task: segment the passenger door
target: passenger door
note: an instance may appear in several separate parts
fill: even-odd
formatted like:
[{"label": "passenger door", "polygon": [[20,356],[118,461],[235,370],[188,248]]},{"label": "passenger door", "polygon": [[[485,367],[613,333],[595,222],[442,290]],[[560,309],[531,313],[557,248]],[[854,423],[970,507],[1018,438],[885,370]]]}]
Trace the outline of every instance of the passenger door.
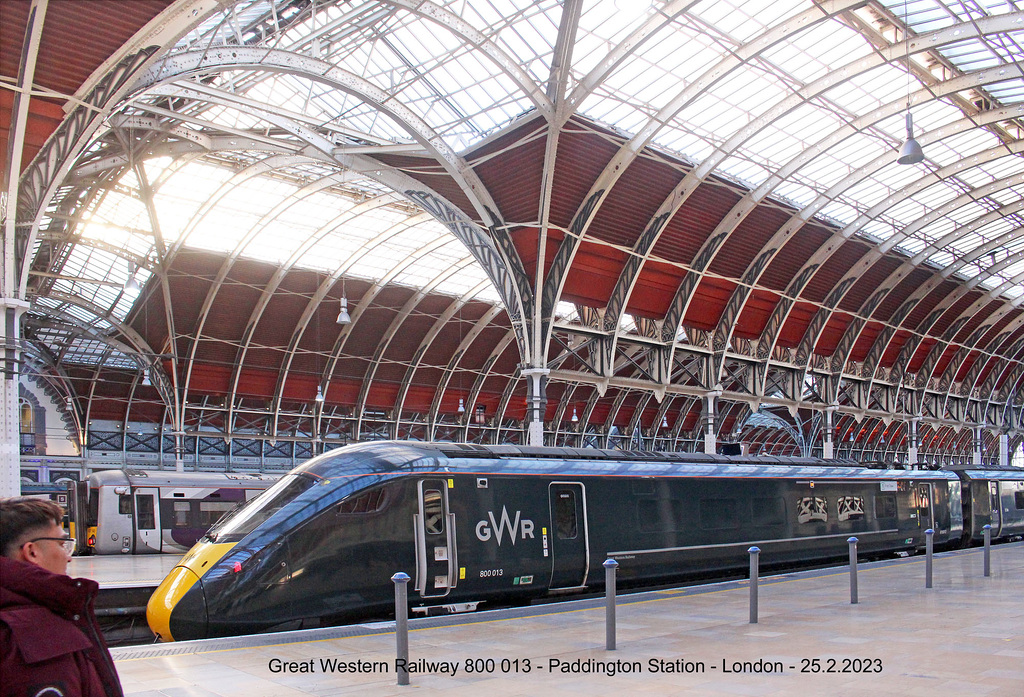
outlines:
[{"label": "passenger door", "polygon": [[1002,505],[1000,497],[1000,486],[998,481],[989,482],[990,498],[991,518],[990,522],[991,526],[991,538],[994,539],[1000,535],[1002,524]]},{"label": "passenger door", "polygon": [[589,548],[585,493],[584,487],[581,483],[553,482],[549,486],[549,502],[551,538],[552,573],[550,585],[552,589],[581,587],[585,585],[589,570]]},{"label": "passenger door", "polygon": [[135,489],[134,498],[136,538],[134,553],[161,552],[161,540],[158,503],[159,499],[159,489],[155,487],[140,487]]},{"label": "passenger door", "polygon": [[932,486],[930,483],[918,484],[918,493],[917,491],[919,522],[920,526],[924,529],[935,529],[934,510],[932,492]]},{"label": "passenger door", "polygon": [[449,511],[448,484],[445,479],[425,479],[418,482],[417,498],[419,511],[414,515],[414,529],[416,549],[416,570],[415,588],[423,598],[446,596],[457,583],[457,564],[454,514]]}]

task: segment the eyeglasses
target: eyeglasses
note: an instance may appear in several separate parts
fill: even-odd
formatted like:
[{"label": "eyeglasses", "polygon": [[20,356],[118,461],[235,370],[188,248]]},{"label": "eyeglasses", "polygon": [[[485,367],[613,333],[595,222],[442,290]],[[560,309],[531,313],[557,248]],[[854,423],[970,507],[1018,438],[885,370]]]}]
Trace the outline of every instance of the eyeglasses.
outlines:
[{"label": "eyeglasses", "polygon": [[40,537],[27,541],[30,542],[36,542],[44,540],[59,541],[65,552],[70,555],[74,552],[76,539],[72,537]]}]

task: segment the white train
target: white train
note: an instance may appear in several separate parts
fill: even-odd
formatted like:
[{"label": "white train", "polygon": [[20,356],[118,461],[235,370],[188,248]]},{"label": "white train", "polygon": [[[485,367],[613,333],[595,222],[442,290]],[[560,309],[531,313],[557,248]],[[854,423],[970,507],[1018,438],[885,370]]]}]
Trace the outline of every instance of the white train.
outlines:
[{"label": "white train", "polygon": [[186,473],[127,469],[97,472],[78,484],[71,516],[78,531],[84,530],[86,535],[77,534],[77,554],[141,554],[188,551],[223,514],[258,495],[273,484],[280,476],[255,473]]}]

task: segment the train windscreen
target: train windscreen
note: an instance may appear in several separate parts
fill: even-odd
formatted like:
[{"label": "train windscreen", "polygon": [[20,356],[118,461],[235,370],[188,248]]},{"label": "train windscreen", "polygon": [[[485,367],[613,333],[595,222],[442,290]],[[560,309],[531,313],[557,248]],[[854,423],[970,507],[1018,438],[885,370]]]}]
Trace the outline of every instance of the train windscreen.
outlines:
[{"label": "train windscreen", "polygon": [[224,516],[207,534],[207,538],[214,543],[236,542],[242,539],[258,526],[287,504],[316,483],[317,477],[300,473],[286,475],[255,499],[235,511]]}]

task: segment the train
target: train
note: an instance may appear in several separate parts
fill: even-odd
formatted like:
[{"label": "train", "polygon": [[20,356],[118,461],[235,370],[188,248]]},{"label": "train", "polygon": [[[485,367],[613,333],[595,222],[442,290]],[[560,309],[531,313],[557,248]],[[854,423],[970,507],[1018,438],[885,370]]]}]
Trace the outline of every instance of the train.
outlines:
[{"label": "train", "polygon": [[199,541],[219,518],[232,509],[254,498],[276,482],[280,475],[232,472],[187,472],[120,469],[95,472],[77,484],[71,495],[69,516],[76,532],[76,554],[127,554],[184,553]]},{"label": "train", "polygon": [[645,453],[580,449],[382,441],[348,445],[305,462],[249,503],[223,518],[188,552],[154,592],[147,607],[147,622],[160,640],[193,639],[326,626],[387,614],[394,602],[392,574],[409,573],[408,595],[411,612],[427,614],[474,609],[482,604],[517,604],[543,597],[598,590],[604,587],[603,561],[616,559],[620,588],[662,584],[746,567],[749,546],[758,545],[763,568],[846,556],[849,536],[858,536],[861,555],[912,552],[925,545],[925,531],[932,528],[936,546],[961,546],[981,539],[983,525],[992,525],[992,540],[1024,534],[1024,470],[899,470],[804,458],[723,456],[697,453]]}]

